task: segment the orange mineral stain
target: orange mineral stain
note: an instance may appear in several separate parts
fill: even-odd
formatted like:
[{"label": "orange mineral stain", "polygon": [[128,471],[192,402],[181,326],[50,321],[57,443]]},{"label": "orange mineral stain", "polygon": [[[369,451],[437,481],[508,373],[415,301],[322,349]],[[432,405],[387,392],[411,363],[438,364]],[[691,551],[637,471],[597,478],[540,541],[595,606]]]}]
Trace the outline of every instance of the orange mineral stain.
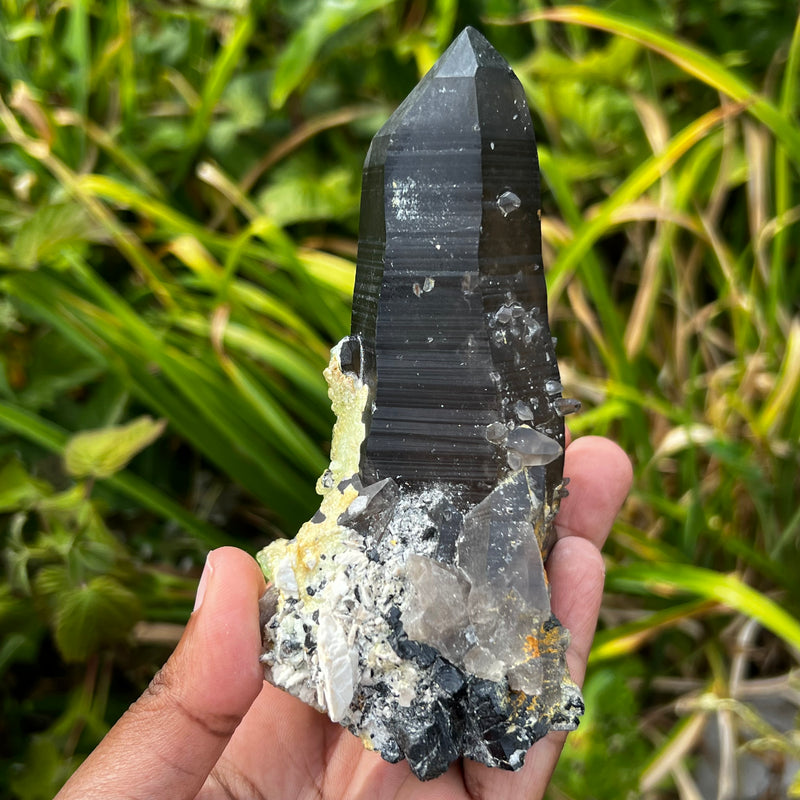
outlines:
[{"label": "orange mineral stain", "polygon": [[530,659],[538,658],[540,654],[539,644],[537,636],[533,634],[527,636],[524,646],[525,655]]}]

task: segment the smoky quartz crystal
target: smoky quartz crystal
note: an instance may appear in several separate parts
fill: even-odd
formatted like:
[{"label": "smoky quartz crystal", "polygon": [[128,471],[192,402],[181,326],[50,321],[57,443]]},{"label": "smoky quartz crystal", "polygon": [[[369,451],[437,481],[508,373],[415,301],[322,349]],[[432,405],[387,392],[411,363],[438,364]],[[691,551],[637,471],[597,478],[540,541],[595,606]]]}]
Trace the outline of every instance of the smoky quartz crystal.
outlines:
[{"label": "smoky quartz crystal", "polygon": [[576,406],[564,398],[548,318],[541,252],[539,168],[531,119],[522,86],[505,61],[479,32],[466,28],[373,139],[364,167],[359,248],[351,334],[334,348],[326,376],[335,417],[330,466],[317,482],[322,507],[292,541],[276,541],[257,556],[270,585],[260,604],[265,677],[341,724],[389,761],[405,760],[422,780],[438,777],[460,756],[505,769],[519,769],[530,746],[550,730],[573,730],[584,708],[580,692],[569,676],[565,657],[569,636],[552,613],[544,563],[554,538],[554,519],[567,482],[563,479],[564,415]]}]

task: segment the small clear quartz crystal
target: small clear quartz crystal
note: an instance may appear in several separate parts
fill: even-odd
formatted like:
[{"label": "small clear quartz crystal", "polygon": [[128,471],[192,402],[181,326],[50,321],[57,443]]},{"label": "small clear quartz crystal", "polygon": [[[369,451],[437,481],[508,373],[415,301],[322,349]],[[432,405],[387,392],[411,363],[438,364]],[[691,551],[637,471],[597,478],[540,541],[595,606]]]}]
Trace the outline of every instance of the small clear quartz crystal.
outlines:
[{"label": "small clear quartz crystal", "polygon": [[500,55],[475,30],[466,28],[376,136],[365,162],[352,334],[334,347],[326,376],[335,417],[330,466],[317,483],[322,506],[291,542],[277,540],[257,556],[270,585],[261,601],[262,661],[267,679],[338,721],[389,762],[405,759],[419,779],[435,778],[460,756],[505,769],[519,769],[530,746],[550,730],[573,730],[584,710],[580,692],[568,675],[565,656],[570,636],[553,615],[544,563],[554,538],[553,520],[563,495],[564,415],[576,407],[564,397],[548,324],[539,217],[539,177],[532,126],[521,85]]}]

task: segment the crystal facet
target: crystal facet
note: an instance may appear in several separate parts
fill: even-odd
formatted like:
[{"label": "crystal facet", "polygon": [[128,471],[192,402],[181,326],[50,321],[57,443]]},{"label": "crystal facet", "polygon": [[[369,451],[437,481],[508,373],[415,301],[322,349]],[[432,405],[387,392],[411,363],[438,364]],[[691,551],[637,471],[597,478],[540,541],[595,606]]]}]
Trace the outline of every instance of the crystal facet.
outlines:
[{"label": "crystal facet", "polygon": [[435,778],[460,756],[508,769],[519,769],[530,746],[548,731],[574,729],[584,706],[578,689],[568,677],[565,654],[570,637],[552,614],[544,563],[554,537],[553,520],[565,491],[563,478],[564,416],[577,408],[564,398],[547,317],[546,287],[541,269],[538,162],[530,115],[521,85],[505,61],[477,31],[468,28],[460,35],[374,138],[365,162],[358,263],[351,334],[334,348],[326,375],[335,416],[330,467],[317,483],[322,507],[291,542],[275,542],[258,555],[271,585],[261,603],[264,666],[267,678],[345,726],[390,762],[405,758],[420,779]]}]

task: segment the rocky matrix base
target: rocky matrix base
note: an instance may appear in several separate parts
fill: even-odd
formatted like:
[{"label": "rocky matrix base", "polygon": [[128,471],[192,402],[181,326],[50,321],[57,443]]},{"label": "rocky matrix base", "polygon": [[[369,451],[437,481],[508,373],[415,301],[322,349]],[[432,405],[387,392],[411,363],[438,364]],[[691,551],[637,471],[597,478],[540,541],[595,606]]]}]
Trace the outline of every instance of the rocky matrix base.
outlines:
[{"label": "rocky matrix base", "polygon": [[[364,433],[363,411],[370,392],[358,375],[342,368],[341,351],[351,351],[355,343],[349,338],[335,348],[326,374],[336,416],[331,465],[316,484],[323,497],[321,508],[292,541],[276,541],[257,557],[271,585],[260,603],[266,679],[340,722],[391,763],[406,758],[414,774],[424,781],[438,776],[462,755],[490,766],[519,769],[530,746],[550,730],[574,730],[583,711],[582,696],[567,674],[565,653],[570,637],[550,611],[549,591],[534,521],[547,527],[557,509],[544,505],[542,488],[525,468],[512,472],[480,503],[469,506],[459,485],[435,484],[423,489],[405,489],[389,477],[364,487],[358,469]],[[551,440],[539,457],[542,461],[553,457]],[[522,455],[530,459],[535,455],[528,447]],[[521,424],[515,431],[532,430]]]},{"label": "rocky matrix base", "polygon": [[276,541],[257,556],[270,585],[260,604],[266,679],[341,723],[391,763],[406,758],[414,774],[424,780],[436,777],[461,756],[498,768],[519,769],[530,746],[550,730],[574,730],[584,709],[581,694],[568,675],[565,656],[570,636],[551,613],[549,587],[543,565],[554,537],[553,518],[566,491],[563,476],[564,416],[578,404],[562,397],[541,267],[538,167],[530,117],[521,86],[503,59],[476,30],[464,31],[373,140],[365,167],[352,335],[335,346],[326,374],[335,417],[330,467],[318,481],[322,507],[291,542]]}]

